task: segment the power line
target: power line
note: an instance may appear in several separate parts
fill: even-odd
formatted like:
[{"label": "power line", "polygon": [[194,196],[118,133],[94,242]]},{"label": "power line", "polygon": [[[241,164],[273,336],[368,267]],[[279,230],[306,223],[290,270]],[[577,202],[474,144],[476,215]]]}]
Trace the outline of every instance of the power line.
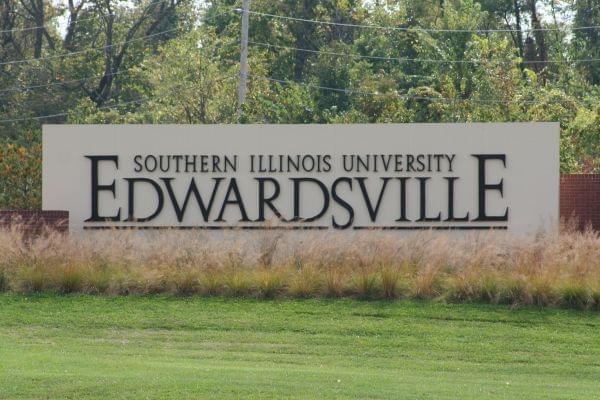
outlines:
[{"label": "power line", "polygon": [[[0,124],[5,124],[33,120],[39,120],[60,117],[64,117],[69,115],[69,112],[60,112],[62,113],[49,114],[37,116],[29,117],[24,117],[8,119],[0,120]],[[95,109],[102,110],[116,108],[132,104],[141,104],[148,101],[153,100],[153,98],[148,97],[119,103],[112,105],[100,106]],[[219,79],[215,79],[211,80],[211,83],[216,83],[224,81],[233,78],[237,78],[237,74],[232,76],[227,76]],[[173,88],[172,91],[176,91]]]},{"label": "power line", "polygon": [[133,39],[112,44],[96,48],[91,48],[73,52],[37,58],[17,60],[10,61],[4,62],[0,62],[0,65],[8,65],[26,63],[59,58],[65,57],[69,57],[77,55],[84,54],[91,52],[105,50],[114,47],[138,41],[145,40],[150,38],[168,33],[181,29],[178,27],[148,35],[139,37]]},{"label": "power line", "polygon": [[[29,90],[54,86],[59,86],[71,83],[85,82],[94,78],[106,76],[113,76],[121,74],[129,71],[136,67],[135,67],[125,68],[108,74],[102,73],[81,78],[77,79],[73,79],[64,81],[57,81],[44,84],[31,85],[31,86],[16,87],[0,90],[0,93],[17,92],[25,91]],[[214,16],[214,17],[225,14],[221,13]],[[212,17],[207,19],[212,19]]]},{"label": "power line", "polygon": [[432,59],[410,58],[375,56],[335,52],[323,50],[316,50],[271,44],[262,42],[249,41],[251,44],[264,47],[282,49],[305,52],[316,54],[323,54],[346,57],[352,58],[367,59],[386,61],[409,62],[442,63],[441,64],[451,63],[462,64],[479,64],[487,62],[490,62],[498,64],[543,64],[550,63],[554,64],[563,63],[572,63],[595,62],[600,61],[600,58],[587,59],[565,60],[528,61],[506,60],[492,60],[488,61],[478,60],[450,60]]},{"label": "power line", "polygon": [[[0,30],[0,33],[19,32],[35,30],[49,27],[51,26],[50,22],[42,25],[24,28],[19,28],[3,30]],[[83,19],[79,19],[73,22],[76,23],[98,19],[101,17],[99,16],[94,16],[96,17],[92,17]]]},{"label": "power line", "polygon": [[[34,62],[39,61],[73,56],[92,52],[105,50],[114,47],[138,41],[144,40],[168,33],[180,30],[182,27],[177,27],[148,35],[139,37],[132,39],[100,47],[81,50],[72,52],[37,58],[16,60],[0,62],[0,65],[9,65]],[[222,15],[226,12],[222,12],[209,17],[203,21],[207,21]]]},{"label": "power line", "polygon": [[94,78],[105,76],[112,76],[127,72],[135,67],[130,68],[123,69],[107,74],[103,73],[92,75],[82,78],[63,81],[57,81],[45,84],[41,84],[21,87],[15,87],[7,89],[1,90],[0,89],[0,93],[15,92],[23,92],[28,90],[41,88],[55,86],[59,86],[71,83],[85,82]]},{"label": "power line", "polygon": [[[388,30],[409,31],[437,32],[448,33],[487,33],[500,32],[515,33],[519,31],[515,29],[451,29],[429,28],[405,27],[392,26],[372,25],[345,23],[340,23],[329,21],[316,20],[280,15],[249,10],[248,12],[259,16],[319,24],[370,29]],[[558,28],[527,28],[521,29],[521,32],[552,31],[564,31],[569,30],[573,31],[582,30],[600,29],[600,25],[592,25],[594,26],[572,27],[568,29]],[[48,23],[31,27],[0,30],[0,33],[18,32],[35,30],[52,26]],[[73,23],[77,23],[104,18],[100,15],[98,16],[82,19],[78,19]],[[165,2],[169,0],[159,0],[148,4],[145,6],[147,7]],[[241,13],[242,9],[234,8],[228,11]]]},{"label": "power line", "polygon": [[[68,116],[70,112],[64,112],[60,113],[52,114],[30,117],[26,117],[16,118],[10,119],[0,120],[0,123],[9,123],[26,121],[31,120],[35,120],[46,119],[64,116]],[[124,102],[112,105],[96,107],[100,110],[114,108],[136,103],[140,103],[145,101],[148,99],[139,99],[135,100]]]},{"label": "power line", "polygon": [[[392,95],[397,98],[405,100],[415,100],[432,101],[444,103],[463,103],[468,102],[486,104],[498,104],[507,105],[515,103],[526,104],[530,105],[540,103],[537,101],[529,100],[513,101],[509,100],[487,99],[467,99],[423,96],[407,95],[403,95],[396,92],[389,92],[385,93],[379,92],[371,92],[348,88],[333,87],[318,85],[302,82],[286,80],[250,74],[247,74],[249,78],[261,79],[290,86],[295,84],[301,86],[313,89],[342,93],[350,95],[354,94],[364,96],[387,96]],[[38,120],[68,116],[69,112],[58,113],[38,116],[17,118],[0,120],[0,124],[4,124],[32,120]],[[154,99],[148,97],[144,98],[111,105],[97,107],[97,110],[102,110],[116,108],[132,104],[140,104]],[[229,79],[238,78],[237,74],[219,79],[213,80],[213,83],[220,82]]]},{"label": "power line", "polygon": [[385,93],[379,92],[370,92],[348,88],[343,88],[324,86],[302,82],[286,80],[269,77],[248,74],[248,76],[253,78],[262,79],[273,82],[284,84],[289,86],[295,84],[314,89],[344,93],[349,95],[354,94],[365,96],[387,96],[392,95],[395,97],[405,100],[419,100],[443,102],[453,103],[454,102],[468,102],[488,104],[502,104],[506,105],[514,103],[529,104],[538,104],[538,101],[528,100],[516,101],[493,99],[470,99],[452,98],[405,95],[394,92],[389,92]]},{"label": "power line", "polygon": [[[34,30],[45,28],[51,26],[49,22],[41,25],[31,27],[10,29],[4,30],[0,30],[0,33],[18,32]],[[98,15],[100,16],[89,17],[91,18],[78,19],[72,23],[78,23],[86,21],[94,20],[103,18],[104,16]],[[146,7],[150,7],[150,6],[168,1],[166,0],[157,0],[159,1],[152,2],[146,5]]]},{"label": "power line", "polygon": [[[319,20],[300,18],[288,16],[266,13],[255,11],[249,11],[250,14],[271,18],[318,24],[367,29],[388,30],[393,31],[416,32],[439,33],[515,33],[520,31],[513,29],[453,29],[431,28],[409,27],[388,26],[378,25],[371,25],[348,23],[343,23]],[[572,30],[570,31],[584,30],[599,29],[600,25],[577,27],[572,27],[568,29],[556,28],[527,28],[519,30],[522,32],[552,31],[563,31]],[[233,11],[242,12],[238,7]]]}]

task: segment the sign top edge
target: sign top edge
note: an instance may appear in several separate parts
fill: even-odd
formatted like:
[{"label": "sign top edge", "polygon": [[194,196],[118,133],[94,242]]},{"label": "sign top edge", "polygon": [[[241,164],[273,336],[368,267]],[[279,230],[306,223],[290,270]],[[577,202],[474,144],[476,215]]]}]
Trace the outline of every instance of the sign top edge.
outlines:
[{"label": "sign top edge", "polygon": [[43,124],[42,129],[61,127],[65,128],[84,127],[142,127],[155,129],[173,127],[181,128],[190,127],[190,128],[205,127],[226,129],[230,128],[253,127],[295,127],[308,128],[316,126],[319,127],[347,127],[351,126],[358,127],[438,127],[450,126],[483,127],[488,127],[496,125],[511,126],[542,126],[559,127],[561,123],[552,121],[553,122],[459,122],[437,123],[366,123],[344,124]]}]

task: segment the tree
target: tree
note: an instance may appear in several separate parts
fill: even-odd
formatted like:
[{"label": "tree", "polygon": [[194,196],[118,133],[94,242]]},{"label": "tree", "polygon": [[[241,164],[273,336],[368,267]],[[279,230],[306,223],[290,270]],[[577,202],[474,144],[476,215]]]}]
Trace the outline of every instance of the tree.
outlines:
[{"label": "tree", "polygon": [[[577,29],[574,33],[575,40],[573,41],[575,57],[583,59],[600,59],[600,29],[592,27],[600,25],[600,3],[595,0],[578,0],[574,3],[575,13],[575,17],[573,27]],[[591,84],[596,85],[600,84],[600,63],[588,62],[590,63],[581,63],[580,68],[588,77]]]},{"label": "tree", "polygon": [[[600,98],[600,61],[600,28],[600,4],[594,0],[319,0],[283,1],[252,0],[252,10],[289,19],[251,13],[248,95],[242,123],[290,123],[519,121],[557,119],[561,121],[562,170],[600,171],[598,117]],[[0,106],[0,136],[28,149],[39,141],[41,124],[72,122],[225,123],[235,121],[235,98],[239,61],[240,12],[238,0],[218,0],[198,3],[192,0],[64,0],[60,2],[36,0],[3,0],[0,4]]]}]

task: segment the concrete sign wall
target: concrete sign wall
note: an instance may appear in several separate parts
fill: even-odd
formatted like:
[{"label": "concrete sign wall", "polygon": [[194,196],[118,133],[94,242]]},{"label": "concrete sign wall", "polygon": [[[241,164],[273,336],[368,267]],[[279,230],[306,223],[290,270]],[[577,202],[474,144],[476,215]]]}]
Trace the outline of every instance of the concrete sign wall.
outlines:
[{"label": "concrete sign wall", "polygon": [[428,229],[461,231],[495,229],[524,234],[557,229],[559,205],[559,125],[552,123],[493,124],[319,125],[76,125],[45,125],[43,133],[43,209],[69,210],[71,230],[122,229],[321,229],[410,231]]}]

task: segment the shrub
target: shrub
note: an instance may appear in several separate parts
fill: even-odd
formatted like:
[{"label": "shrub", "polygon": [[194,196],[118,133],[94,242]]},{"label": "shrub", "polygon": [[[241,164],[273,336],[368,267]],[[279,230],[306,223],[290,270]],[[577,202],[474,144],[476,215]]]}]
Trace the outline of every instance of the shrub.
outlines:
[{"label": "shrub", "polygon": [[263,268],[255,273],[256,285],[257,293],[258,297],[263,298],[271,299],[277,297],[282,291],[284,287],[284,278],[280,272],[275,270]]},{"label": "shrub", "polygon": [[590,295],[592,304],[592,309],[596,311],[600,311],[600,288],[596,288],[591,291]]},{"label": "shrub", "polygon": [[344,296],[345,286],[342,274],[337,268],[326,268],[323,289],[323,296],[331,298],[339,298]]},{"label": "shrub", "polygon": [[242,297],[249,296],[252,291],[252,283],[248,273],[236,271],[225,274],[224,279],[225,294],[235,297]]},{"label": "shrub", "polygon": [[520,277],[510,277],[510,276],[502,282],[499,290],[498,299],[498,303],[509,304],[514,306],[523,305],[531,305],[533,302],[530,289],[525,281]]},{"label": "shrub", "polygon": [[373,273],[366,271],[360,271],[354,276],[353,283],[353,290],[356,296],[360,299],[374,299],[381,296],[381,287],[379,279],[377,275]]},{"label": "shrub", "polygon": [[303,298],[316,297],[322,290],[322,284],[320,276],[320,272],[313,267],[303,266],[292,275],[289,287],[288,292],[292,297]]},{"label": "shrub", "polygon": [[50,282],[49,277],[43,267],[36,263],[31,264],[19,265],[16,280],[16,285],[17,291],[27,294],[34,293],[40,293],[45,290]]},{"label": "shrub", "polygon": [[199,273],[196,269],[190,268],[183,268],[182,270],[174,272],[172,276],[172,292],[177,295],[187,296],[197,294],[202,292],[202,288],[201,277]]},{"label": "shrub", "polygon": [[441,273],[442,269],[441,265],[430,265],[420,270],[414,280],[413,293],[414,297],[418,299],[432,299],[438,297],[442,294],[442,280]]},{"label": "shrub", "polygon": [[570,282],[563,285],[560,292],[563,307],[581,309],[586,309],[593,305],[593,297],[588,289],[585,285]]},{"label": "shrub", "polygon": [[64,294],[82,292],[84,272],[82,270],[82,266],[73,263],[69,263],[61,268],[57,268],[53,273],[52,284],[52,289],[60,294]]},{"label": "shrub", "polygon": [[380,267],[381,268],[380,273],[382,297],[386,299],[394,299],[399,297],[399,287],[400,273],[398,269],[393,266],[389,265],[385,265]]},{"label": "shrub", "polygon": [[224,284],[222,275],[217,271],[208,270],[204,272],[201,276],[200,281],[201,289],[201,293],[206,296],[214,296],[219,295],[224,293]]},{"label": "shrub", "polygon": [[8,290],[9,288],[9,281],[7,276],[4,270],[0,268],[0,292],[3,292]]},{"label": "shrub", "polygon": [[85,292],[92,294],[104,294],[108,293],[111,283],[114,278],[114,272],[109,271],[107,267],[103,266],[96,266],[96,268],[90,268],[86,275]]},{"label": "shrub", "polygon": [[33,144],[26,146],[16,143],[0,141],[0,209],[41,209],[41,203],[42,147],[39,138],[27,137],[25,141]]},{"label": "shrub", "polygon": [[571,308],[600,310],[600,235],[591,231],[582,233],[570,232],[532,238],[517,238],[483,235],[465,240],[438,235],[429,237],[417,236],[402,237],[373,234],[368,237],[354,237],[337,234],[319,235],[305,232],[300,242],[295,235],[257,243],[255,237],[235,232],[231,238],[165,233],[158,235],[112,232],[63,236],[59,235],[39,237],[25,243],[21,234],[15,229],[0,232],[0,290],[24,293],[86,293],[119,295],[161,293],[180,295],[194,295],[271,298],[284,297],[308,298],[313,297],[377,299],[382,298],[444,299],[448,301],[474,301],[512,305],[559,306]]}]

